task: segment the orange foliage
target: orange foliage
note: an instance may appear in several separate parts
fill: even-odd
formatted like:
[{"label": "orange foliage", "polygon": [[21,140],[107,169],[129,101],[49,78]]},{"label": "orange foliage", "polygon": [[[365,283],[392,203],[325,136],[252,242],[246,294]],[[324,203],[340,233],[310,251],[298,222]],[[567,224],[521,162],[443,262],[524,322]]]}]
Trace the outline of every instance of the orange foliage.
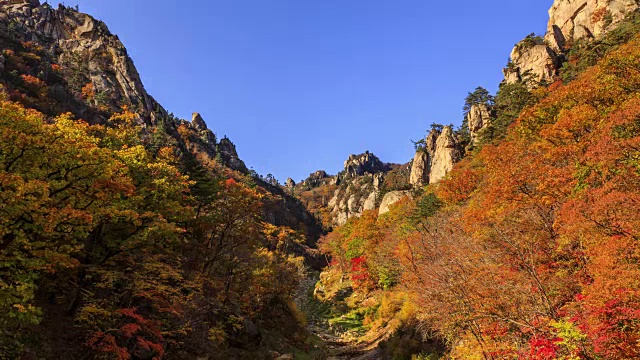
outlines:
[{"label": "orange foliage", "polygon": [[[536,90],[537,104],[524,110],[503,141],[496,145],[487,145],[473,158],[463,160],[434,190],[447,206],[434,214],[418,207],[430,202],[401,203],[381,219],[351,220],[324,239],[323,246],[339,264],[353,258],[346,256],[362,238],[366,240],[359,250],[357,259],[365,259],[369,271],[380,259],[393,258],[399,262],[404,287],[418,307],[418,317],[425,326],[452,343],[451,355],[461,358],[480,356],[489,359],[516,358],[543,359],[628,359],[640,357],[640,190],[640,62],[640,37],[636,37],[569,84],[555,83],[550,88]],[[343,266],[343,271],[359,274],[363,268],[359,266]]]},{"label": "orange foliage", "polygon": [[92,82],[88,83],[82,88],[81,92],[83,97],[87,100],[93,100],[93,99],[95,96],[95,92],[94,87]]}]

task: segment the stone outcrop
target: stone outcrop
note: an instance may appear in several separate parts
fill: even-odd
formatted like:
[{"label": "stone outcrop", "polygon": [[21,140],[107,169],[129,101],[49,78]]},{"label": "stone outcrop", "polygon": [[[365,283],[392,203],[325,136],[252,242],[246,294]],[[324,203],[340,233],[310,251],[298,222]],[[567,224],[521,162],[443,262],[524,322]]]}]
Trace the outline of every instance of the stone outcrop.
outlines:
[{"label": "stone outcrop", "polygon": [[243,172],[248,172],[245,164],[239,157],[237,153],[235,145],[226,137],[224,137],[217,146],[217,149],[223,161],[223,164],[229,167],[229,168]]},{"label": "stone outcrop", "polygon": [[492,110],[489,105],[485,104],[475,104],[471,106],[471,107],[467,115],[467,123],[471,140],[471,144],[477,143],[479,135],[481,131],[489,126],[491,122],[491,112]]},{"label": "stone outcrop", "polygon": [[510,63],[504,71],[505,83],[512,83],[522,80],[533,80],[526,85],[534,88],[538,82],[553,83],[564,58],[564,54],[576,40],[585,38],[594,39],[615,28],[618,23],[630,12],[640,8],[640,3],[636,0],[555,0],[549,11],[549,20],[546,33],[543,39],[529,36],[515,47],[511,54]]},{"label": "stone outcrop", "polygon": [[319,170],[309,175],[310,176],[301,183],[307,189],[312,189],[326,184],[332,182],[332,177],[322,170]]},{"label": "stone outcrop", "polygon": [[378,192],[374,188],[371,179],[357,178],[360,180],[338,189],[334,193],[328,204],[332,220],[333,225],[340,226],[345,224],[350,217],[360,217],[365,210],[374,210],[376,207],[376,201]]},{"label": "stone outcrop", "polygon": [[445,126],[437,138],[436,144],[429,175],[429,183],[433,184],[443,179],[449,171],[451,171],[455,163],[460,159],[461,155],[451,127],[449,126]]},{"label": "stone outcrop", "polygon": [[[436,129],[432,130],[425,139],[425,146],[417,151],[411,166],[410,184],[416,187],[420,187],[429,184],[435,183],[443,179],[446,175],[460,159],[462,155],[452,129],[449,125],[441,129],[443,130]],[[476,109],[479,116],[488,115],[482,112],[488,108],[482,108],[478,107]],[[474,123],[477,127],[480,120],[474,118]],[[488,123],[488,117],[481,120]]]},{"label": "stone outcrop", "polygon": [[441,133],[441,131],[437,130],[433,130],[431,131],[430,131],[425,140],[425,149],[429,155],[430,159],[434,157],[436,149],[437,144],[437,140]]},{"label": "stone outcrop", "polygon": [[[229,139],[222,139],[218,144],[215,134],[207,128],[207,124],[199,113],[193,113],[191,121],[181,120],[169,115],[167,111],[146,92],[137,70],[126,49],[117,36],[112,34],[104,23],[74,9],[61,5],[56,8],[51,7],[48,3],[41,4],[36,0],[0,0],[0,32],[7,35],[5,39],[12,38],[24,42],[29,41],[41,47],[48,58],[41,60],[57,64],[62,69],[60,75],[68,83],[57,85],[56,92],[61,94],[54,99],[61,104],[66,104],[66,110],[91,123],[104,123],[108,121],[104,114],[116,113],[125,105],[137,114],[139,122],[147,133],[151,133],[150,127],[162,127],[167,134],[176,138],[177,146],[188,152],[207,156],[211,159],[222,157],[223,165],[242,172],[248,171],[244,163],[239,159],[235,146]],[[91,84],[96,95],[85,103],[79,103],[74,100],[82,87]],[[190,131],[184,132],[177,131],[182,126]],[[101,107],[102,111],[95,111]]]},{"label": "stone outcrop", "polygon": [[534,86],[538,83],[549,83],[553,82],[560,66],[560,61],[557,55],[550,47],[545,44],[532,44],[529,40],[525,39],[514,48],[510,56],[510,63],[504,71],[505,79],[506,83],[512,83],[523,80],[530,80],[529,85]]},{"label": "stone outcrop", "polygon": [[381,203],[379,210],[379,215],[385,214],[390,211],[390,206],[396,203],[405,197],[410,195],[410,191],[393,191],[385,194]]},{"label": "stone outcrop", "polygon": [[296,184],[294,180],[288,177],[285,183],[285,187],[291,189],[293,189],[294,188]]},{"label": "stone outcrop", "polygon": [[370,210],[374,210],[376,207],[376,200],[378,192],[378,189],[374,191],[373,190],[365,200],[363,204],[363,210],[365,211]]},{"label": "stone outcrop", "polygon": [[180,123],[192,129],[196,136],[196,141],[190,141],[189,144],[190,148],[188,149],[193,153],[206,153],[210,159],[215,158],[218,150],[218,146],[215,134],[208,128],[205,122],[199,113],[193,113],[191,123],[184,121]]},{"label": "stone outcrop", "polygon": [[[56,8],[36,0],[0,0],[0,49],[7,49],[15,53],[30,51],[37,53],[39,60],[30,64],[29,68],[18,69],[7,55],[0,59],[0,79],[7,93],[18,89],[10,77],[6,75],[6,69],[41,78],[46,75],[50,101],[52,108],[39,110],[48,114],[69,113],[92,124],[107,124],[110,115],[121,110],[121,106],[125,105],[137,115],[136,120],[142,128],[141,137],[152,142],[158,140],[175,147],[176,152],[184,155],[183,160],[194,160],[220,159],[222,164],[239,171],[248,172],[245,165],[238,156],[235,146],[227,137],[218,143],[216,137],[199,114],[193,114],[191,121],[177,118],[169,113],[147,93],[131,58],[117,36],[112,34],[104,23],[73,8],[60,5]],[[257,185],[272,196],[264,196],[262,209],[263,219],[277,226],[287,226],[308,236],[309,244],[296,244],[290,249],[293,253],[304,256],[308,263],[319,270],[324,264],[324,257],[309,250],[307,245],[312,243],[322,234],[322,228],[317,219],[299,201],[279,187],[256,178]],[[82,89],[90,84],[93,88],[94,98],[83,97]]]},{"label": "stone outcrop", "polygon": [[[126,104],[148,115],[160,108],[157,102],[147,94],[137,71],[124,46],[116,36],[112,34],[104,23],[90,16],[61,5],[56,10],[47,3],[40,5],[39,1],[12,1],[2,0],[0,4],[0,23],[11,23],[13,29],[24,37],[24,41],[30,41],[48,47],[49,52],[57,57],[56,61],[64,68],[81,70],[93,86],[95,92],[107,106],[118,109],[120,105]],[[152,116],[142,118],[151,123]]]},{"label": "stone outcrop", "polygon": [[388,166],[381,161],[378,157],[368,151],[364,153],[359,155],[350,155],[348,159],[344,163],[344,170],[347,178],[348,177],[362,176],[366,174],[373,174],[389,170]]},{"label": "stone outcrop", "polygon": [[557,51],[562,51],[575,40],[582,38],[597,38],[606,32],[613,29],[629,12],[633,11],[639,7],[638,1],[634,0],[555,0],[549,11],[549,20],[545,39],[552,48]]},{"label": "stone outcrop", "polygon": [[[296,187],[299,191],[317,191],[321,193],[325,192],[327,187],[333,192],[326,204],[326,209],[329,215],[330,225],[335,226],[340,226],[345,224],[349,218],[361,216],[364,211],[377,210],[380,201],[379,195],[383,188],[385,177],[392,169],[402,169],[397,165],[385,163],[368,151],[359,155],[351,155],[344,163],[344,169],[339,175],[329,176],[323,171],[316,172],[301,184]],[[408,172],[404,169],[402,172],[408,180]]]},{"label": "stone outcrop", "polygon": [[429,183],[430,161],[429,155],[424,149],[420,149],[422,150],[417,151],[414,157],[412,164],[410,178],[409,183],[416,187],[422,186]]},{"label": "stone outcrop", "polygon": [[373,186],[375,190],[376,191],[380,191],[384,182],[385,174],[386,173],[378,173],[373,175]]},{"label": "stone outcrop", "polygon": [[192,115],[192,119],[191,123],[195,129],[199,131],[206,130],[207,126],[205,122],[199,113],[195,112]]}]

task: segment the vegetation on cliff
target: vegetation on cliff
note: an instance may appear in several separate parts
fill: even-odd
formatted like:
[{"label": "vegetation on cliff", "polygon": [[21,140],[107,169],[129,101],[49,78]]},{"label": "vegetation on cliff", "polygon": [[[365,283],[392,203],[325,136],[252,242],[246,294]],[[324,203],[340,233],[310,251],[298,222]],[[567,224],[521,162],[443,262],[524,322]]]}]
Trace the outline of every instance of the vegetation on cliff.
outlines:
[{"label": "vegetation on cliff", "polygon": [[[373,213],[353,220],[321,241],[321,248],[332,257],[331,273],[322,287],[342,286],[353,289],[354,309],[368,308],[363,322],[383,326],[420,327],[426,336],[447,343],[449,357],[497,359],[516,357],[538,359],[627,359],[639,357],[640,316],[638,224],[640,184],[640,133],[638,129],[640,77],[640,38],[636,36],[566,85],[561,82],[531,91],[536,103],[526,107],[515,122],[505,130],[503,141],[484,144],[476,154],[461,161],[443,182],[424,188],[422,196],[393,205],[391,212],[378,218]],[[389,312],[389,301],[396,301],[396,308]]]}]

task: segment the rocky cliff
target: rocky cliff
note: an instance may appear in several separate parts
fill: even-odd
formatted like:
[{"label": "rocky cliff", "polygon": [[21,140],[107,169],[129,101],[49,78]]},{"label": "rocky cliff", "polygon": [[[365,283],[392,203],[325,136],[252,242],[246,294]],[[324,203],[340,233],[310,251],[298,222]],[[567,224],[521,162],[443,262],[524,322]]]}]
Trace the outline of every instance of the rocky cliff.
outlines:
[{"label": "rocky cliff", "polygon": [[[237,171],[234,176],[243,177],[249,172],[240,158],[232,141],[225,137],[219,140],[200,114],[194,112],[190,121],[177,118],[164,109],[145,89],[138,72],[125,47],[116,35],[112,34],[104,23],[75,9],[61,5],[55,8],[46,3],[42,4],[37,0],[0,0],[0,74],[0,85],[11,100],[23,103],[27,107],[37,109],[49,117],[70,111],[77,118],[92,123],[108,123],[111,115],[125,107],[136,113],[136,120],[142,128],[142,135],[151,143],[160,133],[167,137],[162,142],[168,142],[178,149],[184,160],[215,161],[224,167]],[[277,225],[286,225],[315,237],[321,232],[321,227],[301,203],[289,194],[256,178],[258,184],[271,195],[271,200],[265,202],[265,219]]]},{"label": "rocky cliff", "polygon": [[381,161],[379,158],[367,151],[365,153],[358,155],[350,155],[348,159],[344,163],[344,175],[347,177],[351,177],[362,176],[368,174],[373,174],[387,171],[389,170],[389,166]]},{"label": "rocky cliff", "polygon": [[532,34],[516,45],[511,54],[508,67],[504,70],[505,80],[508,84],[523,80],[530,81],[530,86],[535,86],[539,83],[549,83],[554,82],[565,58],[565,54],[576,40],[598,38],[615,27],[626,15],[640,7],[638,1],[634,0],[555,0],[549,11],[549,20],[546,34],[542,37],[538,37]]},{"label": "rocky cliff", "polygon": [[555,0],[549,12],[549,20],[545,37],[546,42],[556,51],[565,51],[575,40],[583,38],[597,38],[601,36],[606,32],[614,29],[619,22],[629,13],[639,7],[638,1],[634,0]]},{"label": "rocky cliff", "polygon": [[[412,163],[411,170],[410,184],[415,187],[419,187],[428,184],[432,184],[442,180],[453,167],[456,162],[460,160],[462,156],[461,145],[454,135],[453,129],[449,126],[446,126],[441,129],[433,129],[426,138],[423,146],[418,149]],[[474,126],[478,126],[478,121],[484,121],[488,123],[488,118],[479,120],[474,118]],[[478,107],[478,115],[482,117],[483,113]],[[481,125],[478,132],[482,127]]]},{"label": "rocky cliff", "polygon": [[[67,111],[91,123],[106,123],[111,114],[126,106],[137,114],[139,123],[150,133],[159,127],[178,140],[177,144],[188,153],[204,155],[212,160],[219,154],[225,165],[235,170],[246,172],[246,166],[238,157],[234,144],[226,138],[217,143],[215,134],[207,126],[200,114],[194,113],[191,122],[175,118],[146,92],[137,70],[126,49],[117,36],[112,34],[104,23],[74,9],[61,5],[54,9],[47,3],[41,4],[36,0],[0,0],[0,45],[6,50],[1,61],[3,85],[9,90],[12,100],[26,100],[26,105],[35,107],[46,114],[53,115]],[[43,89],[37,94],[30,94],[24,78],[34,83],[42,82]],[[182,132],[177,131],[182,126]]]},{"label": "rocky cliff", "polygon": [[471,107],[466,117],[467,123],[470,139],[470,145],[474,145],[478,142],[481,131],[485,129],[491,125],[491,121],[492,113],[493,109],[487,104],[475,104],[471,106]]},{"label": "rocky cliff", "polygon": [[366,210],[378,210],[384,196],[387,192],[399,189],[407,189],[410,169],[408,165],[389,164],[382,161],[367,150],[364,154],[350,155],[344,163],[344,168],[339,174],[332,176],[321,170],[314,172],[306,179],[294,186],[294,192],[311,211],[321,218],[326,227],[340,226],[346,223],[349,218],[358,217]]},{"label": "rocky cliff", "polygon": [[[81,88],[90,84],[95,95],[88,101],[90,105],[99,105],[111,108],[118,108],[123,105],[132,106],[142,115],[148,124],[155,123],[157,113],[166,113],[153,98],[147,94],[136,69],[124,46],[116,36],[112,34],[104,23],[71,8],[60,5],[55,9],[47,3],[41,5],[38,0],[0,0],[0,27],[3,31],[3,45],[13,42],[33,43],[43,48],[44,53],[60,67],[67,82],[68,89],[53,89],[61,93],[67,90],[72,96],[76,92],[81,92]],[[86,120],[98,121],[103,119],[91,118]]]},{"label": "rocky cliff", "polygon": [[510,55],[510,62],[504,72],[506,83],[512,83],[525,80],[530,81],[532,85],[540,83],[549,83],[553,82],[556,75],[561,64],[561,60],[554,50],[543,42],[545,41],[539,37],[531,36],[516,45]]}]

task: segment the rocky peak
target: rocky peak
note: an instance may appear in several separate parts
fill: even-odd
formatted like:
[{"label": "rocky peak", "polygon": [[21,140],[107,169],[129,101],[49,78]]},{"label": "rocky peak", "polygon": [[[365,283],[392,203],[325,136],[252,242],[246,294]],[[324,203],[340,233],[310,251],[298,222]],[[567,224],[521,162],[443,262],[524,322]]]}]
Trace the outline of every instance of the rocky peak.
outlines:
[{"label": "rocky peak", "polygon": [[217,146],[218,152],[223,161],[223,164],[235,170],[243,172],[247,172],[246,166],[242,160],[238,156],[235,145],[226,137],[222,138]]},{"label": "rocky peak", "polygon": [[417,188],[424,185],[437,182],[444,178],[448,172],[452,169],[455,163],[460,160],[461,156],[458,143],[450,126],[446,126],[441,129],[436,128],[431,130],[425,140],[425,146],[417,150],[411,165],[410,184]]},{"label": "rocky peak", "polygon": [[293,189],[294,188],[296,184],[294,180],[288,177],[285,183],[285,187],[291,189]]},{"label": "rocky peak", "polygon": [[359,155],[350,155],[348,159],[344,163],[344,170],[347,177],[361,176],[367,174],[374,174],[388,170],[388,166],[373,154],[368,151]]},{"label": "rocky peak", "polygon": [[549,11],[549,20],[545,39],[552,48],[557,51],[563,51],[575,40],[582,38],[597,38],[606,32],[613,29],[625,16],[628,13],[636,9],[640,6],[637,0],[555,0]]},{"label": "rocky peak", "polygon": [[411,168],[410,180],[410,184],[416,187],[419,187],[429,183],[430,161],[430,157],[428,153],[422,149],[417,151],[414,157]]},{"label": "rocky peak", "polygon": [[192,115],[192,119],[191,124],[196,130],[200,131],[207,130],[207,126],[205,122],[199,113],[195,112]]},{"label": "rocky peak", "polygon": [[628,13],[639,8],[640,4],[637,0],[555,0],[549,11],[549,20],[546,33],[544,37],[529,36],[516,45],[510,56],[510,63],[504,71],[505,81],[509,83],[525,80],[533,80],[527,84],[531,87],[536,86],[538,82],[549,83],[554,81],[564,57],[563,53],[567,51],[574,41],[583,38],[598,38],[608,31],[613,29]]},{"label": "rocky peak", "polygon": [[325,170],[319,170],[310,174],[308,178],[303,181],[303,185],[308,189],[316,188],[329,182],[331,178],[331,176],[327,174]]},{"label": "rocky peak", "polygon": [[431,164],[429,175],[429,183],[435,183],[443,179],[449,171],[451,171],[455,163],[459,160],[461,156],[452,128],[449,126],[445,126],[437,138],[435,152]]},{"label": "rocky peak", "polygon": [[83,75],[84,79],[77,79],[79,84],[70,84],[79,88],[90,82],[96,95],[93,101],[96,106],[105,106],[116,111],[123,105],[127,105],[146,115],[146,122],[151,123],[151,113],[157,110],[166,113],[146,92],[138,73],[124,46],[117,37],[111,33],[105,24],[88,15],[62,5],[55,9],[46,3],[42,5],[36,1],[0,0],[0,26],[14,31],[13,35],[21,37],[20,41],[30,41],[42,46],[63,69],[71,69]]},{"label": "rocky peak", "polygon": [[467,123],[471,139],[471,143],[474,144],[478,141],[479,132],[489,126],[491,121],[491,114],[492,110],[490,106],[486,104],[475,104],[471,106],[471,107],[467,115]]},{"label": "rocky peak", "polygon": [[529,84],[533,86],[540,82],[549,83],[553,82],[560,66],[560,60],[556,54],[550,47],[543,43],[537,43],[542,39],[537,37],[529,37],[516,45],[510,56],[510,62],[508,66],[504,71],[505,79],[507,83],[530,80]]}]

